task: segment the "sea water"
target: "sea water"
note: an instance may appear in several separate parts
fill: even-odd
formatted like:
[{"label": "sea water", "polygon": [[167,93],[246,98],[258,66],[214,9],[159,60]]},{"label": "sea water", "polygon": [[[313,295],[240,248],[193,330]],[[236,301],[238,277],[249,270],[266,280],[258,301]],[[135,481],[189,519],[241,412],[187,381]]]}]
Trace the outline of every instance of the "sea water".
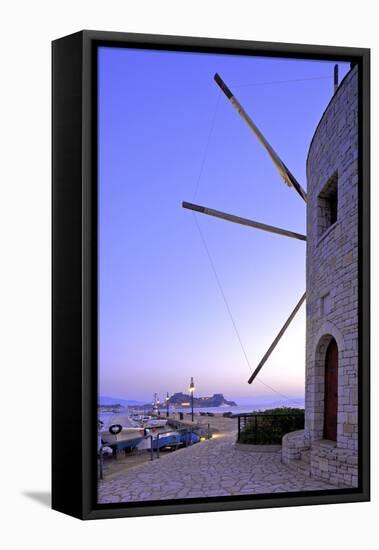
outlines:
[{"label": "sea water", "polygon": [[[281,407],[289,407],[304,408],[304,399],[297,398],[290,402],[285,400],[272,402],[251,402],[250,404],[246,404],[234,406],[225,405],[216,407],[194,407],[194,414],[197,414],[201,412],[207,413],[222,414],[226,412],[230,412],[233,414],[238,414],[249,413],[255,411],[263,411],[269,409]],[[177,413],[181,412],[185,414],[191,414],[191,406],[181,407],[175,407],[169,406],[169,413]],[[163,405],[160,409],[160,415],[165,416],[167,410]],[[137,413],[138,407],[129,408],[129,412]],[[138,409],[142,412],[149,414],[148,409]]]}]

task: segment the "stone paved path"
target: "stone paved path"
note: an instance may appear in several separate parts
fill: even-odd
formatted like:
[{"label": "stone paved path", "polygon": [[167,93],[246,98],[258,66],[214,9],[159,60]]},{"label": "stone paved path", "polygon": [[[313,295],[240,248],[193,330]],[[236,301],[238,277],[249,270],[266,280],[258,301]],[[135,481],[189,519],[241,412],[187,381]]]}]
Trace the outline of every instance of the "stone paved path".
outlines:
[{"label": "stone paved path", "polygon": [[332,489],[336,487],[326,482],[312,479],[290,469],[282,463],[280,449],[269,452],[252,450],[235,445],[235,433],[216,437],[188,448],[176,451],[167,455],[161,454],[161,458],[135,467],[99,482],[98,497],[100,503],[130,502],[135,501],[219,496],[299,491],[308,490]]}]

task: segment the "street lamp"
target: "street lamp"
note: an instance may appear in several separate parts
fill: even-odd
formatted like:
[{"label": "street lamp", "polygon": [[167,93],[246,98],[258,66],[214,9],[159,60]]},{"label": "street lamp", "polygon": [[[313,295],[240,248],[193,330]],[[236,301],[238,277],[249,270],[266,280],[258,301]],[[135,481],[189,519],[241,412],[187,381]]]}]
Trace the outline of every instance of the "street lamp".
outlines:
[{"label": "street lamp", "polygon": [[191,377],[191,379],[189,389],[190,394],[191,398],[191,414],[192,422],[194,422],[194,395],[195,387],[193,379],[193,377]]},{"label": "street lamp", "polygon": [[159,409],[159,398],[157,397],[157,393],[154,393],[154,400],[152,404],[153,408],[152,409],[152,413],[154,416],[154,414],[158,415]]},{"label": "street lamp", "polygon": [[169,394],[168,391],[165,399],[166,401],[166,415],[168,419],[169,416]]}]

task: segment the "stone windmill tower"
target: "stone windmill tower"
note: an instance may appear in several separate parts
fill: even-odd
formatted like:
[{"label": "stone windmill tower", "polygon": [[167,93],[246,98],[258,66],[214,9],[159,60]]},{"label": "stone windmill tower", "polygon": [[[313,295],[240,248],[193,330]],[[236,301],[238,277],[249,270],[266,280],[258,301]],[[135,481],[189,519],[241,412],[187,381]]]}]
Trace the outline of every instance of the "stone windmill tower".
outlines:
[{"label": "stone windmill tower", "polygon": [[354,66],[338,87],[338,73],[335,68],[335,92],[318,125],[310,145],[307,162],[307,194],[288,169],[221,78],[216,73],[215,80],[230,102],[266,150],[285,183],[294,189],[307,205],[307,236],[195,204],[184,202],[183,207],[229,221],[288,237],[306,241],[306,292],[301,298],[250,378],[249,383],[253,382],[302,305],[306,298],[306,366],[305,429],[283,437],[282,458],[284,462],[314,477],[324,479],[339,486],[357,486],[358,482],[358,68]]},{"label": "stone windmill tower", "polygon": [[310,145],[307,162],[308,197],[307,210],[307,251],[306,378],[305,444],[310,450],[311,474],[341,486],[357,486],[358,482],[358,67],[354,66],[339,86],[321,118]]}]

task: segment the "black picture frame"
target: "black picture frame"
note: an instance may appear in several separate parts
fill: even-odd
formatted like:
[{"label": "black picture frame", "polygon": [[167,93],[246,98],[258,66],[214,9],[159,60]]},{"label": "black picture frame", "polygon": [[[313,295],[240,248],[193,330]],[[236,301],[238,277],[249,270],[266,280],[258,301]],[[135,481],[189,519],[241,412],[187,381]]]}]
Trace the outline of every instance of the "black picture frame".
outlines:
[{"label": "black picture frame", "polygon": [[[52,159],[52,209],[53,217],[52,280],[52,508],[81,519],[90,519],[290,506],[367,501],[370,497],[370,50],[359,48],[307,45],[94,31],[85,30],[52,42]],[[349,61],[359,66],[359,168],[360,174],[359,215],[359,448],[360,480],[358,488],[327,491],[197,499],[125,504],[101,505],[96,503],[97,464],[95,459],[97,446],[97,209],[97,74],[96,49],[101,45],[182,51],[210,52],[245,55],[262,55],[279,57]]]}]

